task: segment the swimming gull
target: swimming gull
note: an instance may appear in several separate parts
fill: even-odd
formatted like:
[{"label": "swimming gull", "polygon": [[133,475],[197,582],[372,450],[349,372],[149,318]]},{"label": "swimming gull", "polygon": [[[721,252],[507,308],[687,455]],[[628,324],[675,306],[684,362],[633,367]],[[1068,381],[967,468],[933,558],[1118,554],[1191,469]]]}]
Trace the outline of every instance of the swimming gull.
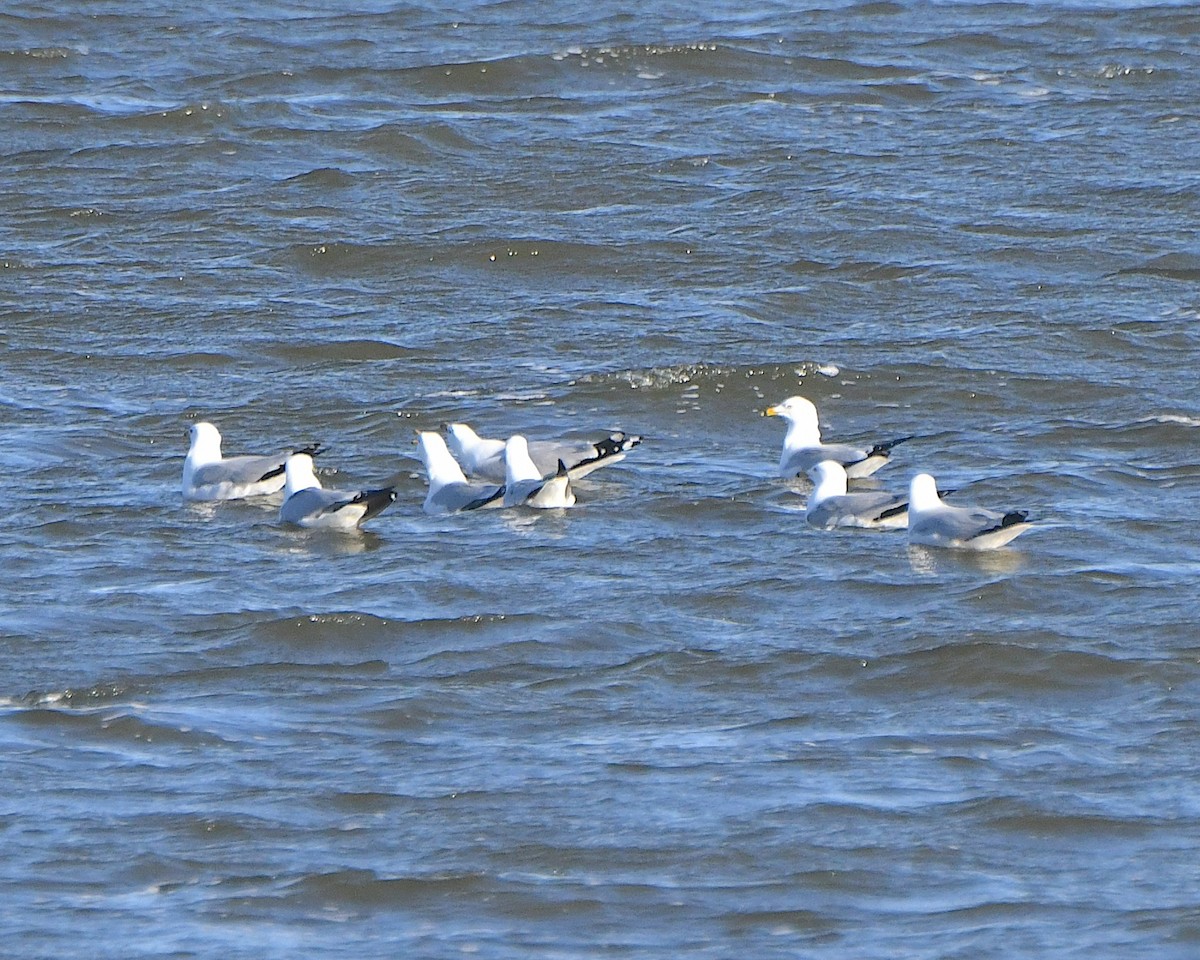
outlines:
[{"label": "swimming gull", "polygon": [[380,512],[395,501],[397,494],[393,487],[356,491],[324,489],[315,475],[311,455],[299,453],[288,457],[286,463],[285,500],[280,511],[280,521],[310,528],[351,530]]},{"label": "swimming gull", "polygon": [[[182,492],[185,499],[198,501],[229,500],[274,493],[283,488],[285,483],[285,463],[288,453],[266,456],[237,456],[223,459],[221,452],[221,434],[212,423],[203,421],[192,424],[189,429],[190,447],[184,463],[182,478]],[[320,451],[320,444],[314,444],[292,452],[314,455]]]},{"label": "swimming gull", "polygon": [[1004,513],[979,507],[954,507],[941,502],[935,480],[931,475],[922,473],[913,477],[910,486],[909,509],[909,542],[932,546],[955,547],[976,550],[989,550],[1003,546],[1030,528],[1032,524],[1027,522],[1028,512],[1023,510]]},{"label": "swimming gull", "polygon": [[577,501],[571,488],[568,470],[564,462],[560,460],[555,476],[544,478],[530,456],[526,439],[521,435],[514,435],[507,440],[505,448],[506,481],[504,491],[504,505],[508,507],[522,505],[539,508],[551,508],[570,507]]},{"label": "swimming gull", "polygon": [[841,464],[831,459],[816,464],[810,471],[815,487],[808,500],[806,516],[807,523],[822,529],[841,527],[884,529],[901,529],[908,525],[908,505],[905,499],[880,491],[847,492],[847,474]]},{"label": "swimming gull", "polygon": [[[642,437],[618,431],[594,442],[580,439],[565,439],[542,441],[528,441],[529,455],[542,478],[556,475],[559,461],[564,463],[571,479],[578,479],[603,466],[624,460],[627,451],[640,443]],[[505,480],[505,441],[481,437],[466,423],[453,423],[446,426],[448,446],[466,473],[501,482]]]},{"label": "swimming gull", "polygon": [[788,424],[780,461],[780,475],[789,478],[805,473],[821,460],[834,460],[844,467],[849,478],[860,479],[871,475],[887,462],[893,447],[913,437],[907,436],[879,443],[867,448],[846,444],[828,444],[822,443],[817,411],[812,402],[802,396],[794,396],[765,409],[764,416],[778,416],[786,420]]},{"label": "swimming gull", "polygon": [[446,514],[488,507],[498,507],[503,505],[504,486],[483,482],[468,482],[440,434],[430,431],[417,431],[420,454],[428,475],[428,493],[423,506],[424,511],[429,514]]}]

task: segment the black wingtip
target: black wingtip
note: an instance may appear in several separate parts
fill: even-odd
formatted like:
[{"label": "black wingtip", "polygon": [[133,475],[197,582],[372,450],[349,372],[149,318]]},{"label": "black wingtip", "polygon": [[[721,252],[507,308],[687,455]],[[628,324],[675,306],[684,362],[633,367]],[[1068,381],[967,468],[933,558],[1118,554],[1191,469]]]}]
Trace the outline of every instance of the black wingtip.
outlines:
[{"label": "black wingtip", "polygon": [[[314,457],[325,450],[319,441],[305,447],[293,450],[291,455],[300,454],[307,454]],[[258,482],[264,482],[278,476],[284,475],[286,471],[286,464],[281,462],[278,466],[265,473],[259,478]]]},{"label": "black wingtip", "polygon": [[868,458],[874,456],[880,456],[889,457],[892,449],[897,446],[914,438],[915,434],[902,437],[881,442],[872,447],[868,454]]},{"label": "black wingtip", "polygon": [[1007,512],[995,525],[981,531],[970,539],[975,539],[1013,526],[1027,522],[1029,516],[1028,511],[1021,510]]},{"label": "black wingtip", "polygon": [[909,508],[908,501],[895,505],[885,510],[878,515],[876,520],[879,521],[901,515],[907,512]]},{"label": "black wingtip", "polygon": [[639,435],[631,435],[621,431],[617,431],[593,444],[597,452],[595,457],[585,459],[580,465],[606,459],[631,449],[642,442],[643,437]]},{"label": "black wingtip", "polygon": [[460,509],[464,512],[482,508],[504,497],[506,485],[500,485],[493,493],[482,496],[469,502]]},{"label": "black wingtip", "polygon": [[560,458],[557,465],[556,477],[564,477],[568,475],[568,469],[564,461]]},{"label": "black wingtip", "polygon": [[257,482],[262,483],[273,478],[284,475],[285,473],[285,466],[281,464],[281,465],[268,471],[259,477]]},{"label": "black wingtip", "polygon": [[394,487],[386,487],[377,489],[363,491],[356,496],[351,502],[355,504],[363,504],[367,507],[360,523],[378,514],[397,499],[397,493]]}]

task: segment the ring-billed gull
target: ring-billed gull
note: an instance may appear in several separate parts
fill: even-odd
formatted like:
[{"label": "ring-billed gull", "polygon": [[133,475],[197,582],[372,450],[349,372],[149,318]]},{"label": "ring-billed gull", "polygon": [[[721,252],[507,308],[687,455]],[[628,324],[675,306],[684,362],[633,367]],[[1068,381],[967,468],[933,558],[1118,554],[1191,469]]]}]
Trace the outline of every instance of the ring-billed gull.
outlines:
[{"label": "ring-billed gull", "polygon": [[[618,431],[594,442],[580,439],[566,439],[542,441],[528,441],[528,454],[542,478],[556,475],[559,461],[563,462],[571,479],[578,479],[603,466],[624,460],[627,451],[641,442],[642,437]],[[500,482],[505,480],[505,441],[481,437],[466,423],[452,423],[446,426],[448,446],[466,473]]]},{"label": "ring-billed gull", "polygon": [[911,542],[932,546],[987,550],[1003,546],[1030,528],[1032,524],[1027,522],[1028,512],[1023,510],[1004,513],[979,507],[956,507],[945,504],[940,499],[935,480],[931,475],[922,473],[913,477],[910,486],[909,509],[909,538]]},{"label": "ring-billed gull", "polygon": [[321,449],[319,443],[294,451],[268,456],[237,456],[223,459],[221,452],[221,434],[211,422],[200,421],[189,427],[190,447],[184,462],[182,478],[182,493],[185,499],[201,501],[237,499],[274,493],[283,488],[285,483],[285,461],[290,452],[314,455]]},{"label": "ring-billed gull", "polygon": [[787,421],[788,427],[784,440],[780,462],[780,475],[789,478],[805,473],[822,460],[834,460],[844,467],[849,478],[856,479],[868,477],[888,461],[892,448],[912,438],[907,436],[875,444],[869,448],[846,444],[826,444],[822,442],[816,407],[806,397],[792,396],[778,404],[766,408],[763,416],[779,416]]},{"label": "ring-billed gull", "polygon": [[288,457],[286,463],[285,500],[280,511],[280,521],[310,528],[351,530],[380,512],[396,500],[397,494],[393,487],[356,491],[324,489],[315,475],[311,455],[299,453]]},{"label": "ring-billed gull", "polygon": [[429,514],[446,514],[488,507],[498,507],[503,505],[504,486],[483,482],[468,482],[440,434],[430,431],[417,431],[420,454],[428,475],[428,493],[423,506],[424,511]]},{"label": "ring-billed gull", "polygon": [[576,498],[571,486],[568,471],[564,462],[560,460],[555,475],[548,478],[543,477],[529,455],[527,441],[522,435],[514,435],[507,440],[505,448],[506,481],[504,491],[504,505],[508,507],[522,505],[539,508],[554,508],[569,507],[575,504]]},{"label": "ring-billed gull", "polygon": [[837,461],[825,460],[815,465],[809,472],[815,486],[807,502],[806,519],[808,523],[822,529],[846,527],[880,529],[902,529],[908,525],[908,505],[906,499],[881,491],[867,491],[847,493],[847,477],[845,469]]}]

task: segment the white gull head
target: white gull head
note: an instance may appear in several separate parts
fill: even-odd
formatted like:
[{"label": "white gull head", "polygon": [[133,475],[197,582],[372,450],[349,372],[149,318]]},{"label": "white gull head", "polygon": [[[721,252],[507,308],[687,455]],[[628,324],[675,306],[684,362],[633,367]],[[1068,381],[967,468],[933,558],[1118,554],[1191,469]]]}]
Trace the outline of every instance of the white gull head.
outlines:
[{"label": "white gull head", "polygon": [[322,488],[315,475],[312,456],[304,453],[297,453],[289,456],[285,463],[285,471],[286,479],[284,491],[285,499],[302,490],[312,488]]}]

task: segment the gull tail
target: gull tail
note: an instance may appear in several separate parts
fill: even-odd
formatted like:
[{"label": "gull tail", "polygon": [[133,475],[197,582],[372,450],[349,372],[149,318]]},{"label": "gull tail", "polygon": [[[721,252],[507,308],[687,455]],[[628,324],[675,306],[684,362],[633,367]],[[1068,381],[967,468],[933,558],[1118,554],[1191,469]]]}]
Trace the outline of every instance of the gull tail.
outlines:
[{"label": "gull tail", "polygon": [[539,508],[559,508],[573,506],[577,500],[570,484],[570,473],[563,460],[559,459],[556,474],[542,483],[525,501],[526,505]]}]

